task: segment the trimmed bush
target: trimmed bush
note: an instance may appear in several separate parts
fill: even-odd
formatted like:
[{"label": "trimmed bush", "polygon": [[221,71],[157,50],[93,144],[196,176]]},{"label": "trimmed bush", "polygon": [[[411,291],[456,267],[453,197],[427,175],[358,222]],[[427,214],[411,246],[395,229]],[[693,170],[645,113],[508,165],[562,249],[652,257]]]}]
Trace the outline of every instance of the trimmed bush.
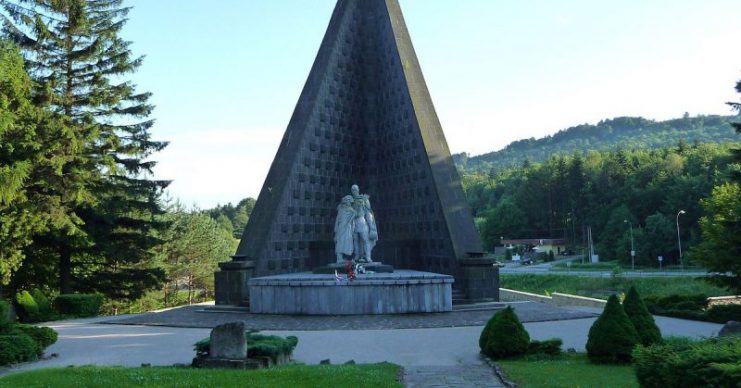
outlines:
[{"label": "trimmed bush", "polygon": [[532,355],[542,354],[549,355],[557,355],[561,354],[561,346],[563,342],[560,338],[552,338],[547,340],[542,341],[532,340],[528,347],[527,354]]},{"label": "trimmed bush", "polygon": [[17,313],[20,321],[25,322],[34,322],[38,320],[39,314],[39,307],[32,295],[27,291],[24,290],[16,294],[15,302],[17,309]]},{"label": "trimmed bush", "polygon": [[623,363],[630,362],[632,350],[640,341],[635,328],[623,309],[617,297],[613,295],[609,297],[603,312],[590,329],[588,335],[588,340],[586,346],[589,360],[596,363]]},{"label": "trimmed bush", "polygon": [[656,324],[653,317],[648,310],[636,291],[635,287],[631,286],[627,294],[623,303],[623,308],[626,314],[634,326],[636,330],[642,345],[647,346],[660,342],[662,338],[660,330]]},{"label": "trimmed bush", "polygon": [[496,312],[487,322],[480,335],[479,342],[480,351],[485,354],[486,345],[488,341],[489,335],[492,331],[494,322],[497,317]]},{"label": "trimmed bush", "polygon": [[58,335],[56,331],[47,327],[40,327],[21,324],[16,326],[16,329],[32,338],[36,344],[36,353],[40,356],[44,351],[48,347],[56,342],[58,338]]},{"label": "trimmed bush", "polygon": [[38,307],[39,312],[37,321],[45,321],[53,319],[53,310],[50,302],[46,295],[38,289],[34,287],[30,292]]},{"label": "trimmed bush", "polygon": [[258,333],[251,333],[248,337],[248,351],[247,356],[250,358],[265,356],[271,357],[275,361],[279,356],[291,354],[297,345],[298,341],[298,338],[294,336],[290,336],[283,338],[278,336],[257,334]]},{"label": "trimmed bush", "polygon": [[530,341],[529,335],[511,307],[508,307],[496,313],[490,320],[484,330],[488,330],[486,334],[482,333],[485,343],[482,350],[484,354],[495,359],[510,357],[524,354],[527,352]]},{"label": "trimmed bush", "polygon": [[724,337],[714,338],[697,342],[688,342],[672,341],[647,347],[639,346],[633,351],[634,365],[639,382],[642,387],[677,387],[681,386],[692,387],[736,387],[741,379],[741,337],[737,336]]},{"label": "trimmed bush", "polygon": [[33,339],[27,335],[21,332],[13,332],[10,334],[0,335],[0,365],[5,365],[29,361],[37,360],[37,346]]},{"label": "trimmed bush", "polygon": [[98,315],[101,307],[104,301],[103,295],[99,294],[61,294],[55,299],[54,304],[58,312],[64,315],[76,317],[92,317]]}]

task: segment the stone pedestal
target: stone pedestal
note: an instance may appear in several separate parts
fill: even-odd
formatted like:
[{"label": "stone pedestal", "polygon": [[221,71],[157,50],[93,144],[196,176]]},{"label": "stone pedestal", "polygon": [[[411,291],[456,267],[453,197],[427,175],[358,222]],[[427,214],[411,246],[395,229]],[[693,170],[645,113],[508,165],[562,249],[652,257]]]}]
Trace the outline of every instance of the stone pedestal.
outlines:
[{"label": "stone pedestal", "polygon": [[472,302],[499,301],[499,268],[502,266],[494,260],[486,258],[466,258],[458,261],[460,275],[458,278],[461,289],[465,294],[467,301]]},{"label": "stone pedestal", "polygon": [[232,305],[247,306],[249,303],[249,293],[248,280],[254,276],[255,266],[255,262],[250,260],[244,260],[240,257],[234,256],[232,261],[219,263],[220,271],[215,272],[215,301],[216,305]]},{"label": "stone pedestal", "polygon": [[250,279],[250,313],[257,314],[316,315],[353,315],[452,312],[452,289],[453,277],[448,275],[416,271],[398,270],[392,273],[361,274],[353,282],[346,279],[336,280],[334,275],[298,273],[260,277]]}]

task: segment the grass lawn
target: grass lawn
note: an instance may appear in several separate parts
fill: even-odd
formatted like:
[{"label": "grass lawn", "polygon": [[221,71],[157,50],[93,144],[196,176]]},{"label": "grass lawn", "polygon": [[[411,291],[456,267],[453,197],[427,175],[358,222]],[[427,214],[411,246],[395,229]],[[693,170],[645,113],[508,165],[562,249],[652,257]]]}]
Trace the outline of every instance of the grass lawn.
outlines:
[{"label": "grass lawn", "polygon": [[387,363],[361,365],[316,365],[312,366],[296,365],[248,371],[208,369],[174,368],[165,368],[79,367],[43,369],[13,374],[0,378],[0,387],[329,387],[350,387],[354,388],[363,386],[382,387],[402,387],[397,380],[400,372],[400,366]]},{"label": "grass lawn", "polygon": [[[619,267],[622,271],[631,271],[631,265],[614,261],[608,261],[596,263],[583,263],[578,260],[573,260],[569,266],[566,262],[560,262],[553,264],[551,270],[560,271],[564,271],[568,270],[612,272],[615,267]],[[661,269],[657,267],[637,266],[635,268],[635,272],[669,272],[692,271],[697,271],[702,272],[707,271],[703,268],[699,267],[688,267],[682,268],[678,265],[665,266]]]},{"label": "grass lawn", "polygon": [[586,354],[581,353],[577,354],[564,354],[553,359],[545,360],[509,360],[496,362],[508,377],[523,388],[534,387],[579,387],[583,388],[592,387],[598,388],[609,387],[615,388],[630,387],[639,387],[633,367],[629,365],[601,365],[588,363]]},{"label": "grass lawn", "polygon": [[606,299],[612,293],[626,293],[633,284],[642,297],[657,296],[665,296],[673,294],[687,295],[702,294],[709,296],[717,296],[728,295],[728,290],[711,285],[700,279],[689,277],[661,277],[639,278],[617,277],[613,278],[605,277],[596,277],[569,275],[500,274],[501,287],[544,295],[548,293],[557,292]]}]

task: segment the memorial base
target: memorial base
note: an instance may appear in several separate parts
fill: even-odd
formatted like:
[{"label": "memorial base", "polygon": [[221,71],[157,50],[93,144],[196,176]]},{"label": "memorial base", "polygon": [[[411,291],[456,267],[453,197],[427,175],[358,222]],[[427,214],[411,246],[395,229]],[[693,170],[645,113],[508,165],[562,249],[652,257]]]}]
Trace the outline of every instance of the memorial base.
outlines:
[{"label": "memorial base", "polygon": [[299,273],[253,278],[249,280],[250,313],[275,314],[321,315],[350,315],[452,312],[452,290],[453,276],[427,272],[404,270],[398,270],[392,273],[359,274],[355,280],[348,280],[344,274],[337,280],[334,275]]}]

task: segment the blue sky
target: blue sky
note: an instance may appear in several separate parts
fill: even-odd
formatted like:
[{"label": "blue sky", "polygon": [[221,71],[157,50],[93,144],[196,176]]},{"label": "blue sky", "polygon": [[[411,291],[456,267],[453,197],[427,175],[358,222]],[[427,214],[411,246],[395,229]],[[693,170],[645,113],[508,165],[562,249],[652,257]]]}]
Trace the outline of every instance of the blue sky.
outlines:
[{"label": "blue sky", "polygon": [[[740,99],[732,87],[741,77],[741,0],[636,1],[599,1],[399,0],[441,123],[452,151],[476,154],[497,150],[517,139],[546,136],[566,127],[621,116],[642,116],[653,119],[669,119],[684,114],[731,114],[724,102]],[[316,54],[336,1],[330,0],[132,0],[125,3],[134,7],[123,33],[136,54],[147,56],[141,69],[131,76],[140,89],[154,93],[154,138],[171,141],[171,146],[155,156],[157,178],[174,179],[169,196],[205,208],[258,194]]]}]

